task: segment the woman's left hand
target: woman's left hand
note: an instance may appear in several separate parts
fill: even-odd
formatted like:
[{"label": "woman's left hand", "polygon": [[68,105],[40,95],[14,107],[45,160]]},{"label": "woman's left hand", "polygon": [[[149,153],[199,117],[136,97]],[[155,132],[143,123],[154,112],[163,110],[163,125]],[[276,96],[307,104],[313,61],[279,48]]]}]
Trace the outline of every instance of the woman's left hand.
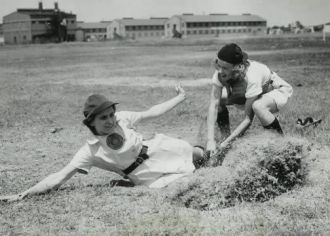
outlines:
[{"label": "woman's left hand", "polygon": [[175,88],[178,95],[178,96],[182,96],[184,100],[185,98],[185,92],[180,83],[175,87]]}]

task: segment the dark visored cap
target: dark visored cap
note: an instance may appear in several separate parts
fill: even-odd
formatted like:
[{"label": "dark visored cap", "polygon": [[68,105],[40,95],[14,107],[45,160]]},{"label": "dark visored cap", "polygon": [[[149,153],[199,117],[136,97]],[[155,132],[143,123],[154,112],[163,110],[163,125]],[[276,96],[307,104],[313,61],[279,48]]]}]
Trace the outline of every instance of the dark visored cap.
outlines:
[{"label": "dark visored cap", "polygon": [[220,49],[217,55],[219,59],[220,59],[228,63],[235,65],[242,63],[243,61],[248,59],[248,57],[247,53],[243,52],[241,48],[236,44],[235,43],[231,43],[224,46]]},{"label": "dark visored cap", "polygon": [[85,117],[86,118],[82,121],[85,125],[89,124],[89,123],[94,116],[102,112],[110,107],[114,107],[117,103],[109,100],[103,95],[97,94],[93,94],[88,97],[84,105],[84,108],[83,113]]}]

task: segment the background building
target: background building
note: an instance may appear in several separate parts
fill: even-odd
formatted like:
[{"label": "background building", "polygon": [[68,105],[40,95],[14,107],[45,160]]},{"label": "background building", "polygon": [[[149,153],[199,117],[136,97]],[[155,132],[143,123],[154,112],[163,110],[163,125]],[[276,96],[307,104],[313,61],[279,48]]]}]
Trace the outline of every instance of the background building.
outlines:
[{"label": "background building", "polygon": [[108,39],[119,39],[123,38],[138,39],[143,39],[162,38],[165,34],[164,30],[165,22],[168,18],[153,18],[148,19],[139,19],[129,18],[117,19],[112,22],[109,27],[108,32]]},{"label": "background building", "polygon": [[17,9],[17,11],[3,17],[3,31],[5,43],[12,44],[30,43],[71,41],[75,40],[76,20],[76,15],[71,13],[67,13],[59,10],[57,1],[54,5],[54,9],[43,9],[43,5],[40,1],[38,9]]},{"label": "background building", "polygon": [[0,24],[0,45],[3,45],[4,43],[3,30],[3,26],[4,25]]},{"label": "background building", "polygon": [[165,32],[165,36],[169,38],[174,37],[179,37],[183,36],[187,37],[198,36],[205,36],[216,37],[220,36],[224,34],[265,34],[267,30],[267,24],[266,20],[258,16],[249,14],[236,15],[220,14],[201,15],[187,14],[177,15],[173,16],[166,21]]},{"label": "background building", "polygon": [[107,30],[110,24],[111,24],[111,20],[107,22],[93,22],[95,23],[89,22],[78,22],[77,24],[76,37],[76,41],[101,41],[106,40],[107,36]]}]

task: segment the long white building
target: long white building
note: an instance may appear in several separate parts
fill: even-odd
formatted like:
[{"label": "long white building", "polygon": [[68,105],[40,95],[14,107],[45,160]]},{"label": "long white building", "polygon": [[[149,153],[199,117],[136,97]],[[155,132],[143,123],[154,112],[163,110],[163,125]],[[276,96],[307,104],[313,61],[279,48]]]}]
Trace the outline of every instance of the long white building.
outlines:
[{"label": "long white building", "polygon": [[184,14],[180,15],[175,15],[168,19],[165,23],[165,37],[170,38],[175,36],[176,34],[184,37],[201,36],[219,37],[223,34],[265,34],[267,29],[267,24],[266,20],[256,15],[248,14],[237,15],[219,14],[200,15],[188,14]]},{"label": "long white building", "polygon": [[165,21],[169,18],[158,18],[142,19],[126,18],[121,19],[117,19],[112,21],[107,32],[107,38],[110,39],[122,38],[133,39],[145,39],[160,38],[164,37],[165,31]]}]

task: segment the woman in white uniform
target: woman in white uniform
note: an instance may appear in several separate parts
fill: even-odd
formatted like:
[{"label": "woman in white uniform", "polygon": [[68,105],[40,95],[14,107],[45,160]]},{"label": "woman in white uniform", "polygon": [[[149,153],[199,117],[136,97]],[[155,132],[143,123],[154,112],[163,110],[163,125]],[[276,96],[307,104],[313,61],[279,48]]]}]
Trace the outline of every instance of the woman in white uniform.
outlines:
[{"label": "woman in white uniform", "polygon": [[[274,114],[280,110],[287,103],[288,99],[292,94],[292,87],[275,73],[270,70],[267,66],[257,61],[249,60],[247,54],[236,44],[232,43],[226,45],[219,50],[215,63],[216,70],[212,79],[212,88],[207,122],[208,132],[207,150],[211,152],[211,155],[216,152],[216,145],[214,132],[215,123],[218,124],[223,139],[220,145],[220,149],[227,147],[229,143],[247,130],[252,122],[254,115],[256,115],[265,129],[275,129],[278,133],[283,134],[282,128]],[[229,115],[226,105],[236,105],[245,109],[245,118],[231,134],[230,130]]]},{"label": "woman in white uniform", "polygon": [[185,141],[180,139],[173,138],[162,134],[158,134],[152,139],[148,140],[144,140],[141,134],[136,132],[135,127],[140,121],[160,116],[175,107],[185,99],[185,93],[181,86],[176,86],[177,96],[161,104],[153,106],[149,110],[142,112],[116,111],[116,103],[109,101],[105,96],[96,94],[89,96],[84,106],[84,114],[85,118],[82,122],[93,132],[93,137],[86,142],[75,155],[69,164],[56,173],[50,175],[34,186],[19,194],[0,197],[1,201],[11,201],[20,200],[28,196],[46,192],[50,190],[58,188],[75,174],[80,173],[87,174],[92,167],[96,167],[117,173],[127,179],[134,185],[144,185],[153,188],[160,188],[165,186],[179,178],[190,174],[204,162],[208,160],[202,147],[194,147]]}]

